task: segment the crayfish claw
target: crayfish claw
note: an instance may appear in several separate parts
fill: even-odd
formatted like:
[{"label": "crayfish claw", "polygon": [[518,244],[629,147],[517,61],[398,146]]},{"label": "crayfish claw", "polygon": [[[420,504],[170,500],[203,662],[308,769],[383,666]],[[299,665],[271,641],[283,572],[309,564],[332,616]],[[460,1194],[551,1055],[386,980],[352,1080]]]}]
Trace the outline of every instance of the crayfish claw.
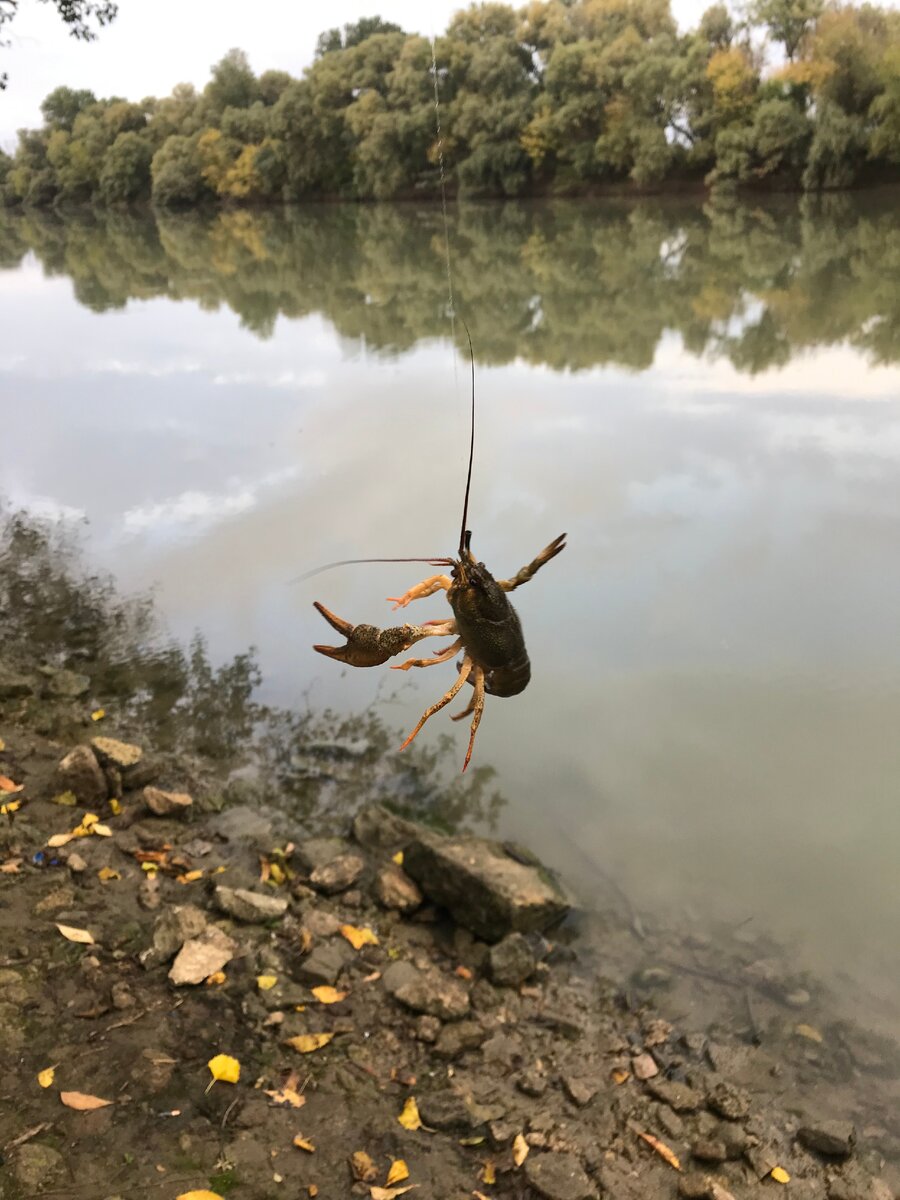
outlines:
[{"label": "crayfish claw", "polygon": [[[333,628],[344,636],[350,638],[353,632],[354,626],[350,623],[338,617],[319,602],[315,601],[314,606],[319,613],[324,617]],[[334,648],[315,646],[314,648],[323,653],[327,653]]]},{"label": "crayfish claw", "polygon": [[316,651],[328,657],[354,667],[368,667],[381,665],[397,654],[405,651],[422,638],[436,635],[434,630],[408,624],[383,630],[368,624],[354,625],[338,617],[317,601],[313,605],[333,628],[347,639],[345,646],[313,645]]}]

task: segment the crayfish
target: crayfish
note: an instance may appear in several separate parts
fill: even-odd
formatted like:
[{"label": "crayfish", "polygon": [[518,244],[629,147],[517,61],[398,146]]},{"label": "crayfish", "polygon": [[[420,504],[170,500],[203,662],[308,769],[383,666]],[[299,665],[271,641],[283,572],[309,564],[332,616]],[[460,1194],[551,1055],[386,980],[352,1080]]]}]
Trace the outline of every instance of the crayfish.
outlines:
[{"label": "crayfish", "polygon": [[396,610],[444,589],[454,617],[382,629],[366,624],[353,625],[337,616],[316,600],[314,607],[347,642],[343,646],[314,645],[315,651],[353,667],[378,666],[427,637],[455,637],[453,642],[430,658],[411,658],[391,669],[422,668],[447,661],[462,650],[457,679],[439,700],[427,708],[400,748],[409,746],[429,718],[450,703],[467,681],[474,687],[469,705],[451,719],[455,721],[472,715],[469,742],[462,771],[468,767],[487,694],[505,698],[521,693],[530,681],[530,665],[519,617],[505,594],[528,582],[540,568],[564,549],[566,534],[560,535],[510,579],[496,580],[484,564],[476,561],[470,550],[471,532],[466,527],[474,448],[474,353],[469,339],[472,374],[472,424],[467,478],[458,558],[344,560],[348,562],[396,561],[425,561],[434,566],[449,566],[452,574],[438,574],[426,578],[399,597],[389,597]]}]

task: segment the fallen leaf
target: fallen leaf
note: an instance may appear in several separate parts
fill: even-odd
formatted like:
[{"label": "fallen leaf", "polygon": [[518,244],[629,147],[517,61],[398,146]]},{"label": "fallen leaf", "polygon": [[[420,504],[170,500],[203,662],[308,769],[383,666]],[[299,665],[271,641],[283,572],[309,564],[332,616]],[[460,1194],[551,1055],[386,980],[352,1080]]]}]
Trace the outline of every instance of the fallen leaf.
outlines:
[{"label": "fallen leaf", "polygon": [[68,940],[76,943],[87,944],[94,944],[94,939],[89,931],[78,928],[60,924],[57,924],[56,927],[62,936]]},{"label": "fallen leaf", "polygon": [[637,1135],[643,1140],[672,1167],[677,1171],[681,1171],[681,1165],[679,1159],[667,1145],[653,1135],[643,1132],[637,1131]]},{"label": "fallen leaf", "polygon": [[464,1146],[475,1146],[483,1144],[485,1140],[485,1138],[482,1134],[474,1136],[458,1139],[458,1144]]},{"label": "fallen leaf", "polygon": [[513,1160],[516,1167],[520,1167],[527,1157],[529,1152],[530,1148],[523,1135],[520,1133],[516,1135],[513,1144]]},{"label": "fallen leaf", "polygon": [[95,1096],[74,1091],[68,1091],[59,1093],[61,1102],[68,1107],[80,1111],[91,1111],[111,1105],[113,1102]]},{"label": "fallen leaf", "polygon": [[261,990],[271,990],[277,983],[277,976],[273,975],[267,975],[263,974],[256,977],[257,986]]},{"label": "fallen leaf", "polygon": [[327,985],[321,985],[311,989],[312,993],[318,1001],[324,1004],[332,1004],[340,1002],[347,998],[348,993]]},{"label": "fallen leaf", "polygon": [[55,1074],[55,1067],[48,1067],[40,1072],[37,1076],[38,1083],[43,1088],[47,1088],[51,1086],[54,1080]]},{"label": "fallen leaf", "polygon": [[17,811],[18,811],[21,806],[21,800],[15,800],[0,806],[0,814],[10,816]]},{"label": "fallen leaf", "polygon": [[305,955],[309,952],[313,944],[313,937],[310,931],[305,927],[301,927],[299,931],[300,949],[300,953]]},{"label": "fallen leaf", "polygon": [[368,928],[360,928],[350,925],[342,925],[339,931],[346,940],[357,950],[368,944],[375,945],[379,945],[379,940],[372,930]]},{"label": "fallen leaf", "polygon": [[196,870],[189,871],[180,875],[176,876],[176,882],[180,884],[185,885],[196,881],[202,878],[203,874],[202,869],[194,869]]},{"label": "fallen leaf", "polygon": [[336,1036],[332,1031],[312,1034],[302,1034],[286,1040],[286,1044],[301,1053],[311,1053],[327,1045]]},{"label": "fallen leaf", "polygon": [[270,882],[276,885],[280,885],[284,883],[286,878],[286,873],[277,863],[271,862],[269,866]]},{"label": "fallen leaf", "polygon": [[65,845],[73,839],[75,835],[70,833],[60,834],[52,835],[46,843],[48,847],[57,848]]},{"label": "fallen leaf", "polygon": [[472,1197],[476,1200],[491,1200],[485,1194],[479,1191],[472,1191]]},{"label": "fallen leaf", "polygon": [[350,1156],[350,1167],[355,1180],[363,1182],[370,1182],[376,1178],[378,1173],[375,1164],[370,1156],[364,1151],[357,1151]]},{"label": "fallen leaf", "polygon": [[230,1083],[238,1082],[240,1075],[240,1064],[235,1058],[224,1054],[217,1054],[207,1064],[212,1076],[209,1088],[215,1081],[222,1081]]},{"label": "fallen leaf", "polygon": [[0,873],[12,874],[13,873],[19,873],[19,869],[23,862],[23,859],[19,858],[14,858],[8,860],[1,865],[0,866]]},{"label": "fallen leaf", "polygon": [[5,743],[2,737],[0,737],[0,752],[2,752],[6,747]]},{"label": "fallen leaf", "polygon": [[611,1072],[611,1077],[614,1083],[618,1086],[624,1084],[630,1077],[630,1072],[624,1068],[619,1067],[613,1069]]},{"label": "fallen leaf", "polygon": [[781,1184],[787,1184],[791,1178],[788,1172],[784,1168],[777,1166],[771,1170],[770,1175],[773,1180]]},{"label": "fallen leaf", "polygon": [[370,1186],[370,1192],[371,1200],[391,1200],[419,1186],[416,1184],[395,1188],[386,1188],[378,1186]]},{"label": "fallen leaf", "polygon": [[215,986],[223,984],[226,980],[226,976],[224,972],[220,970],[207,977],[204,982],[206,986]]},{"label": "fallen leaf", "polygon": [[795,1026],[795,1033],[800,1036],[817,1043],[822,1043],[824,1039],[820,1031],[808,1024],[801,1023]]},{"label": "fallen leaf", "polygon": [[473,978],[473,974],[472,970],[463,965],[460,965],[455,968],[454,974],[460,978],[466,980],[470,980]]},{"label": "fallen leaf", "polygon": [[491,1160],[487,1160],[483,1165],[480,1175],[480,1181],[488,1185],[492,1185],[496,1183],[496,1173],[494,1164]]},{"label": "fallen leaf", "polygon": [[386,1185],[389,1186],[403,1181],[409,1178],[409,1170],[406,1163],[402,1158],[393,1160],[386,1179]]},{"label": "fallen leaf", "polygon": [[106,711],[102,708],[99,708],[91,712],[91,721],[97,722],[103,719],[106,715]]},{"label": "fallen leaf", "polygon": [[108,837],[112,837],[112,830],[106,824],[95,822],[92,827],[91,832],[97,836]]},{"label": "fallen leaf", "polygon": [[8,777],[0,775],[0,792],[8,794],[18,793],[24,790],[24,785],[17,785]]},{"label": "fallen leaf", "polygon": [[404,854],[402,850],[395,853],[392,857],[392,861],[399,866],[403,865],[404,858]]},{"label": "fallen leaf", "polygon": [[77,805],[77,798],[74,792],[70,790],[67,790],[57,794],[50,799],[52,803],[62,806],[68,806],[73,807]]},{"label": "fallen leaf", "polygon": [[109,801],[110,810],[114,816],[121,815],[122,807],[120,800],[113,796]]},{"label": "fallen leaf", "polygon": [[318,1196],[318,1186],[315,1184],[309,1184],[307,1190],[308,1196],[313,1198]]},{"label": "fallen leaf", "polygon": [[417,1130],[423,1128],[423,1126],[415,1098],[410,1096],[405,1102],[403,1109],[397,1118],[398,1122],[407,1130]]},{"label": "fallen leaf", "polygon": [[270,1097],[273,1106],[279,1106],[284,1105],[295,1108],[301,1108],[306,1102],[306,1097],[299,1093],[292,1087],[286,1083],[281,1089],[265,1090],[264,1094]]},{"label": "fallen leaf", "polygon": [[315,1153],[315,1147],[313,1143],[298,1133],[292,1140],[292,1144],[299,1149],[301,1149],[309,1153]]},{"label": "fallen leaf", "polygon": [[200,1189],[180,1194],[175,1200],[223,1200],[220,1194],[211,1191],[207,1189]]},{"label": "fallen leaf", "polygon": [[107,866],[102,868],[98,872],[98,877],[103,883],[121,879],[121,874],[117,871]]}]

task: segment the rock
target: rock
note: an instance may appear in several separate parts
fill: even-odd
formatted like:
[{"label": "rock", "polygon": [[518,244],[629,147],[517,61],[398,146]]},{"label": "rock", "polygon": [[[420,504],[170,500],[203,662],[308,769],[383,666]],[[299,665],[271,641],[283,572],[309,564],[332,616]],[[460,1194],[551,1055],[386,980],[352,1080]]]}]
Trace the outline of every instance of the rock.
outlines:
[{"label": "rock", "polygon": [[345,839],[337,837],[320,837],[307,839],[297,844],[294,853],[295,860],[308,871],[312,871],[319,867],[323,867],[349,852],[351,846]]},{"label": "rock", "polygon": [[74,852],[69,853],[66,859],[66,864],[69,870],[74,874],[81,874],[87,870],[88,865],[85,859],[78,852]]},{"label": "rock", "polygon": [[52,696],[65,699],[75,699],[87,693],[90,687],[91,681],[88,676],[66,669],[53,673],[48,682],[48,691]]},{"label": "rock", "polygon": [[422,1122],[429,1127],[440,1130],[467,1130],[473,1127],[473,1119],[462,1096],[449,1089],[425,1094],[418,1098],[418,1106]]},{"label": "rock", "polygon": [[115,1009],[123,1011],[134,1006],[136,1002],[134,996],[126,982],[119,981],[112,985],[110,996],[112,1004]]},{"label": "rock", "polygon": [[529,1155],[524,1164],[524,1175],[529,1185],[545,1200],[587,1200],[597,1193],[576,1156],[570,1153],[542,1153]]},{"label": "rock", "polygon": [[709,1175],[697,1173],[685,1173],[679,1181],[678,1195],[686,1200],[734,1200],[733,1195]]},{"label": "rock", "polygon": [[421,971],[408,962],[394,962],[383,974],[382,981],[387,992],[401,1003],[414,1011],[438,1017],[444,1020],[455,1020],[465,1016],[469,1009],[469,994],[460,979],[447,975],[433,966]]},{"label": "rock", "polygon": [[420,835],[405,848],[404,867],[431,900],[447,909],[456,921],[484,940],[496,942],[512,931],[526,932],[545,929],[562,919],[569,910],[569,904],[559,889],[541,869],[512,860],[497,843],[476,837],[444,838]]},{"label": "rock", "polygon": [[245,889],[235,889],[221,885],[216,887],[214,895],[216,903],[221,910],[239,920],[250,923],[258,923],[281,918],[287,910],[289,902],[286,898]]},{"label": "rock", "polygon": [[645,989],[668,989],[672,983],[672,977],[671,972],[664,968],[658,967],[650,967],[639,971],[633,976],[633,981],[637,987]]},{"label": "rock", "polygon": [[0,667],[0,700],[16,699],[31,695],[37,690],[37,682],[34,677],[22,674]]},{"label": "rock", "polygon": [[151,946],[139,955],[139,960],[147,970],[171,959],[187,940],[197,937],[207,926],[207,915],[194,905],[188,904],[171,908],[157,918],[154,927]]},{"label": "rock", "polygon": [[310,872],[309,883],[318,890],[328,895],[346,891],[359,879],[365,868],[365,860],[357,854],[347,852],[322,865],[316,867]]},{"label": "rock", "polygon": [[272,821],[255,808],[244,805],[237,805],[218,814],[208,823],[211,831],[231,842],[247,842],[267,850],[271,848],[273,833]]},{"label": "rock", "polygon": [[309,984],[313,986],[321,984],[334,984],[338,976],[351,959],[352,953],[349,947],[344,943],[336,942],[315,947],[293,973],[296,979],[300,982]]},{"label": "rock", "polygon": [[691,1148],[691,1155],[699,1161],[705,1162],[720,1163],[727,1160],[728,1154],[724,1142],[713,1138],[701,1138],[694,1142]]},{"label": "rock", "polygon": [[530,944],[523,934],[516,932],[508,935],[490,949],[488,958],[490,974],[494,983],[503,986],[516,987],[525,981],[534,971],[537,964],[535,956]]},{"label": "rock", "polygon": [[169,972],[168,979],[176,986],[200,984],[209,976],[220,970],[233,958],[237,948],[237,944],[216,926],[209,926],[197,937],[186,941],[180,950]]},{"label": "rock", "polygon": [[648,1091],[657,1099],[668,1105],[677,1113],[686,1112],[692,1112],[702,1107],[704,1100],[703,1095],[685,1084],[663,1079],[650,1079],[646,1085]]},{"label": "rock", "polygon": [[632,1058],[632,1070],[635,1077],[639,1080],[644,1081],[652,1078],[659,1074],[659,1069],[655,1060],[651,1054],[647,1053],[643,1053]]},{"label": "rock", "polygon": [[801,1126],[797,1133],[797,1139],[806,1149],[814,1151],[826,1156],[846,1158],[853,1152],[856,1140],[856,1130],[852,1123],[838,1120],[829,1120]]},{"label": "rock", "polygon": [[34,912],[39,915],[72,907],[75,903],[76,895],[74,887],[63,885],[52,890],[41,900],[35,905]]},{"label": "rock", "polygon": [[535,1069],[531,1069],[522,1073],[516,1080],[516,1088],[528,1097],[539,1098],[546,1092],[548,1081],[543,1073]]},{"label": "rock", "polygon": [[193,806],[193,798],[187,793],[168,792],[153,786],[145,786],[143,790],[143,799],[146,806],[153,814],[159,816],[182,815]]},{"label": "rock", "polygon": [[96,737],[91,740],[91,745],[100,763],[104,765],[110,765],[124,772],[141,761],[143,754],[142,748],[134,744],[130,744],[108,737]]},{"label": "rock", "polygon": [[573,1075],[562,1076],[563,1087],[570,1100],[579,1107],[584,1107],[589,1104],[598,1091],[598,1085],[595,1080]]},{"label": "rock", "polygon": [[426,1015],[422,1015],[415,1021],[415,1035],[418,1040],[431,1044],[436,1042],[442,1028],[441,1023],[438,1018]]},{"label": "rock", "polygon": [[304,914],[304,923],[306,927],[313,936],[323,938],[332,937],[339,932],[342,922],[333,914],[320,909],[312,909]]},{"label": "rock", "polygon": [[417,884],[396,864],[390,863],[379,871],[375,879],[374,888],[376,899],[383,907],[405,913],[410,913],[420,907],[423,901],[423,895]]},{"label": "rock", "polygon": [[368,848],[384,850],[401,848],[422,833],[421,827],[394,814],[383,805],[377,804],[362,809],[354,819],[352,829],[355,840],[361,845]]},{"label": "rock", "polygon": [[34,1196],[49,1188],[65,1173],[65,1160],[62,1154],[54,1148],[35,1141],[30,1141],[16,1148],[12,1160],[14,1178],[26,1196]]},{"label": "rock", "polygon": [[745,1092],[725,1082],[720,1082],[711,1089],[707,1097],[707,1104],[710,1110],[726,1120],[733,1121],[743,1120],[750,1113],[750,1103],[749,1098]]},{"label": "rock", "polygon": [[107,785],[105,777],[96,756],[88,745],[78,745],[61,760],[54,775],[53,786],[57,791],[72,791],[80,803],[88,806],[99,804],[107,798]]},{"label": "rock", "polygon": [[[440,1058],[453,1060],[465,1052],[476,1049],[481,1046],[487,1036],[486,1032],[478,1022],[467,1020],[462,1020],[446,1025],[441,1029],[435,1045],[435,1054]],[[435,1020],[435,1017],[423,1016],[419,1020]]]}]

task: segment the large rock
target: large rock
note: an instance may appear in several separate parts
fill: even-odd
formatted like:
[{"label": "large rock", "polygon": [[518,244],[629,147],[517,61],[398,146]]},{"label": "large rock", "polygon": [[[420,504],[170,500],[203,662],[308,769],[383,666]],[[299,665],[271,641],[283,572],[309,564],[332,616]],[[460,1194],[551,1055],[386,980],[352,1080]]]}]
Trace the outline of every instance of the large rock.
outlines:
[{"label": "large rock", "polygon": [[405,913],[409,913],[420,907],[423,901],[423,896],[417,884],[397,864],[389,863],[378,872],[374,884],[375,897],[383,907]]},{"label": "large rock", "polygon": [[198,937],[207,927],[207,918],[205,912],[193,904],[171,907],[157,919],[154,925],[152,944],[140,954],[139,958],[145,968],[150,969],[172,958],[186,941]]},{"label": "large rock", "polygon": [[143,799],[148,809],[156,816],[183,815],[193,806],[193,799],[189,794],[185,793],[168,792],[153,786],[146,786],[143,790]]},{"label": "large rock", "polygon": [[359,879],[365,868],[365,860],[358,854],[348,853],[342,854],[326,863],[316,866],[310,873],[309,882],[313,887],[327,895],[336,894],[347,890]]},{"label": "large rock", "polygon": [[430,899],[447,909],[456,921],[483,939],[494,942],[514,931],[527,932],[546,929],[564,917],[570,906],[561,891],[543,869],[511,859],[498,843],[475,837],[441,838],[421,832],[404,850],[404,868]]},{"label": "large rock", "polygon": [[134,744],[127,743],[108,737],[99,736],[92,739],[91,744],[98,758],[103,765],[114,767],[123,772],[136,766],[141,760],[143,756],[142,748]]},{"label": "large rock", "polygon": [[531,1155],[525,1160],[524,1171],[528,1183],[544,1200],[585,1200],[596,1195],[595,1189],[576,1156],[570,1153],[544,1153]]},{"label": "large rock", "polygon": [[108,794],[106,778],[92,749],[86,745],[79,745],[67,754],[58,765],[53,782],[54,788],[58,791],[71,791],[82,805],[96,805],[105,800]]},{"label": "large rock", "polygon": [[435,968],[420,970],[407,962],[395,962],[383,973],[383,983],[387,991],[398,1001],[414,1011],[438,1017],[444,1020],[461,1019],[469,1010],[469,998],[467,990],[458,978],[446,974]]},{"label": "large rock", "polygon": [[394,814],[383,805],[377,804],[365,807],[358,813],[353,822],[353,836],[360,845],[372,849],[397,849],[403,847],[422,833],[421,827]]},{"label": "large rock", "polygon": [[199,936],[185,942],[178,953],[169,972],[169,979],[175,986],[200,984],[211,975],[221,970],[234,956],[237,950],[237,944],[216,926],[209,926],[201,932]]},{"label": "large rock", "polygon": [[286,898],[245,889],[235,889],[219,885],[215,890],[215,899],[219,908],[230,916],[247,923],[262,922],[281,918],[287,910],[288,902]]},{"label": "large rock", "polygon": [[797,1139],[806,1148],[831,1157],[848,1157],[853,1151],[856,1139],[856,1132],[852,1123],[839,1120],[826,1120],[804,1125],[798,1130]]}]

